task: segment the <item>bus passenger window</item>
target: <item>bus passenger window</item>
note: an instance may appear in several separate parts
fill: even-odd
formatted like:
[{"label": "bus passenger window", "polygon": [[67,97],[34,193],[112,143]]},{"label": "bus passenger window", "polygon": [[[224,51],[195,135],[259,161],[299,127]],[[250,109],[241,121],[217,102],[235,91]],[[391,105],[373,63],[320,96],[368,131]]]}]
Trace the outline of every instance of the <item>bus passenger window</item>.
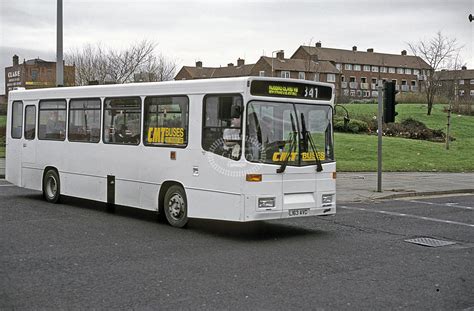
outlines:
[{"label": "bus passenger window", "polygon": [[25,107],[25,121],[24,138],[28,140],[32,140],[35,138],[36,126],[36,107],[31,105]]},{"label": "bus passenger window", "polygon": [[236,160],[240,160],[241,150],[242,133],[241,117],[243,109],[242,98],[240,95],[210,95],[205,97],[204,103],[203,120],[202,146],[204,150],[212,152],[221,156]]},{"label": "bus passenger window", "polygon": [[69,104],[70,108],[69,113],[69,128],[68,137],[69,141],[78,142],[88,142],[97,143],[100,139],[100,127],[101,105],[101,100],[97,98],[98,99],[71,99]]},{"label": "bus passenger window", "polygon": [[39,102],[39,121],[38,138],[42,140],[65,140],[66,118],[66,100],[44,100]]},{"label": "bus passenger window", "polygon": [[186,96],[174,96],[172,97],[147,97],[145,100],[145,121],[143,140],[144,144],[148,146],[167,146],[171,145],[181,147],[186,147],[188,139],[188,117],[189,101]]},{"label": "bus passenger window", "polygon": [[141,97],[125,97],[123,98],[108,98],[105,100],[103,136],[104,143],[117,144],[138,145],[140,142],[141,114]]},{"label": "bus passenger window", "polygon": [[23,120],[23,103],[20,101],[14,101],[12,105],[12,118],[11,137],[17,139],[18,139],[22,137],[22,133],[23,129],[22,130]]}]

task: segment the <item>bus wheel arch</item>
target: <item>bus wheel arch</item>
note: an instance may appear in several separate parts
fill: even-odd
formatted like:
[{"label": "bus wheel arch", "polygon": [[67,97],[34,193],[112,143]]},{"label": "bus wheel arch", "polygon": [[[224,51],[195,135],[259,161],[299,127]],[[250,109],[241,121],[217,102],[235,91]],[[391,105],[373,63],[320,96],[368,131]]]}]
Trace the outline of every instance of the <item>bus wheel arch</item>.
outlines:
[{"label": "bus wheel arch", "polygon": [[58,170],[55,167],[49,166],[44,169],[42,182],[42,186],[43,196],[45,200],[51,203],[58,203],[60,199],[61,191],[61,185],[60,178]]},{"label": "bus wheel arch", "polygon": [[174,181],[165,181],[160,188],[159,197],[158,214],[161,220],[166,220],[171,226],[180,228],[185,227],[188,221],[188,207],[186,193],[182,184],[178,182]]}]

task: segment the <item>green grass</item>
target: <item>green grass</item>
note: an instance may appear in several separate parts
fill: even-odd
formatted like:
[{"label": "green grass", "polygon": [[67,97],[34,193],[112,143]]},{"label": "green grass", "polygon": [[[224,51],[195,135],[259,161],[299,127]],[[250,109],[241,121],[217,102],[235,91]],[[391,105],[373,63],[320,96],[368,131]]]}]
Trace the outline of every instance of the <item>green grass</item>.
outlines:
[{"label": "green grass", "polygon": [[[472,133],[474,129],[474,116],[460,116],[453,114],[451,120],[451,136],[455,137],[456,141],[451,142],[449,151],[445,149],[445,144],[425,141],[390,137],[383,137],[383,171],[434,171],[457,172],[474,172],[474,137]],[[338,171],[377,171],[377,135],[335,133],[335,152],[337,163]],[[434,105],[431,117],[426,115],[427,110],[426,105],[416,104],[400,104],[395,107],[399,114],[396,118],[397,122],[410,117],[425,123],[429,128],[446,130],[447,116],[442,105]],[[377,111],[377,105],[363,104],[350,104],[345,106],[349,111],[351,118],[359,118],[364,115],[374,116]],[[341,114],[342,110],[337,112]]]}]

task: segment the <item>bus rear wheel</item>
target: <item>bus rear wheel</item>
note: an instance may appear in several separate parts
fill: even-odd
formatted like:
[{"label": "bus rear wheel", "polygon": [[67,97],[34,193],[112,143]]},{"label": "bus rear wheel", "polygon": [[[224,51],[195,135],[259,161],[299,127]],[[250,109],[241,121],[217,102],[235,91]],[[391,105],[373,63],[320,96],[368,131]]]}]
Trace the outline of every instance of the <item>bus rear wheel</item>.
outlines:
[{"label": "bus rear wheel", "polygon": [[43,178],[43,195],[46,200],[47,201],[51,203],[55,203],[59,202],[60,196],[60,181],[59,176],[56,170],[52,169],[49,169],[45,174]]},{"label": "bus rear wheel", "polygon": [[187,225],[188,220],[187,213],[187,201],[185,192],[182,187],[177,185],[172,185],[167,191],[164,198],[164,213],[167,221],[171,226],[181,228]]}]

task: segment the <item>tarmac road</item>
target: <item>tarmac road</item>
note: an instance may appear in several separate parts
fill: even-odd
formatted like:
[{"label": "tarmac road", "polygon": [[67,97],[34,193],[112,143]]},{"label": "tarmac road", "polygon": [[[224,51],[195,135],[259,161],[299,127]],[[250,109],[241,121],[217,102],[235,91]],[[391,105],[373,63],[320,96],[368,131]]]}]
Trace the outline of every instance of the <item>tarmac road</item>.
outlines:
[{"label": "tarmac road", "polygon": [[[57,206],[44,202],[38,192],[20,189],[0,181],[0,309],[111,309],[268,309],[277,310],[300,309],[430,309],[461,310],[474,307],[473,247],[474,243],[474,195],[466,195],[340,204],[336,217],[306,218],[245,224],[199,220],[192,220],[187,229],[176,229],[156,221],[153,213],[119,207],[115,214],[107,214],[102,204],[69,198]],[[434,248],[409,243],[404,240],[418,237],[429,237],[457,243],[452,245]]]}]

